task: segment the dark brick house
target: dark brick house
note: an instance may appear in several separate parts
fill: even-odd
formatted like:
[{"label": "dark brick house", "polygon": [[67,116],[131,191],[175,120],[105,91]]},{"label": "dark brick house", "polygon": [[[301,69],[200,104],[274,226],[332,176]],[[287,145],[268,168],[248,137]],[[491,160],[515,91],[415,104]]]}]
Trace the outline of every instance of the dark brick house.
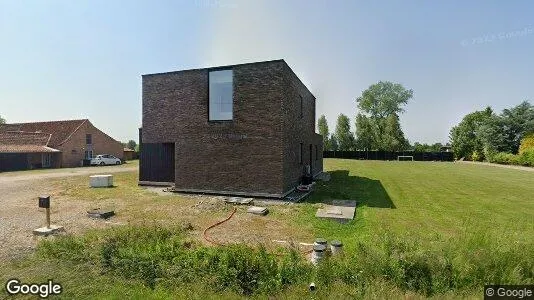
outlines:
[{"label": "dark brick house", "polygon": [[140,184],[173,183],[177,191],[273,197],[282,197],[292,191],[298,184],[308,168],[314,176],[322,172],[322,137],[315,133],[315,98],[283,59],[221,67],[188,70],[156,74],[142,75],[143,124],[140,133],[141,150],[140,165]]},{"label": "dark brick house", "polygon": [[7,124],[0,124],[0,171],[22,170],[26,169],[72,167],[80,166],[83,160],[93,157],[98,154],[111,154],[122,159],[123,155],[123,145],[97,128],[87,119],[73,120]]}]

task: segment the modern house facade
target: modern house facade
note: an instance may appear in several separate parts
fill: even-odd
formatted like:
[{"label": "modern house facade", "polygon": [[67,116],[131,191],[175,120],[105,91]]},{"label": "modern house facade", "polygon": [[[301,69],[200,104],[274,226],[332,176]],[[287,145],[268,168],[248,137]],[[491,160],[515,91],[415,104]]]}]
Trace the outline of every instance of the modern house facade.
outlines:
[{"label": "modern house facade", "polygon": [[89,159],[98,154],[111,154],[122,159],[124,153],[122,144],[97,128],[87,119],[75,120],[6,124],[0,125],[0,171],[21,170],[27,169],[44,168],[74,167],[81,166],[84,159]]},{"label": "modern house facade", "polygon": [[282,197],[290,192],[298,185],[307,170],[313,175],[322,173],[322,137],[315,133],[315,98],[284,60],[270,61],[212,68],[197,69],[146,75],[142,76],[143,123],[140,132],[140,184],[173,183],[176,191],[273,197]]}]

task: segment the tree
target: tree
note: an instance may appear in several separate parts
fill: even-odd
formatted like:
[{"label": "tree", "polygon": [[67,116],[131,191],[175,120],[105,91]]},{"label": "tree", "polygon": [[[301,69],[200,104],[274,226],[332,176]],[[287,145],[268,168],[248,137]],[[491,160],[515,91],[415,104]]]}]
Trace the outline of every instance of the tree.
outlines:
[{"label": "tree", "polygon": [[132,140],[129,140],[127,144],[127,148],[134,150],[135,150],[137,145],[136,141]]},{"label": "tree", "polygon": [[413,96],[413,91],[405,89],[401,84],[385,81],[381,81],[372,85],[362,93],[362,95],[356,99],[360,113],[356,118],[356,137],[358,148],[385,150],[393,151],[405,148],[408,144],[401,129],[399,119],[399,114],[405,111],[403,107]]},{"label": "tree", "polygon": [[534,150],[534,133],[531,133],[526,136],[521,140],[521,144],[519,150],[519,154],[522,154],[527,151]]},{"label": "tree", "polygon": [[525,101],[520,104],[510,109],[504,109],[501,115],[503,125],[502,128],[505,138],[505,142],[509,151],[514,154],[518,153],[519,148],[522,138],[528,134],[534,132],[534,106]]},{"label": "tree", "polygon": [[350,121],[348,117],[341,113],[338,117],[335,132],[335,138],[341,151],[348,151],[354,149],[354,137],[350,129]]},{"label": "tree", "polygon": [[457,158],[464,157],[468,159],[472,158],[473,154],[476,154],[477,158],[480,158],[480,154],[484,152],[484,144],[481,135],[481,130],[483,126],[485,126],[494,113],[490,106],[484,110],[471,113],[465,116],[459,124],[451,129],[449,138],[452,145],[453,152]]},{"label": "tree", "polygon": [[404,112],[403,105],[407,104],[409,99],[413,98],[413,91],[405,89],[401,84],[389,82],[390,81],[379,81],[378,83],[371,85],[368,89],[363,92],[361,96],[357,98],[358,108],[375,119],[384,119],[391,115],[403,113]]},{"label": "tree", "polygon": [[405,150],[409,148],[409,144],[403,133],[400,125],[399,118],[396,114],[392,114],[385,119],[384,129],[384,134],[381,142],[382,146],[381,149],[389,151],[400,151]]},{"label": "tree", "polygon": [[371,124],[371,119],[361,113],[356,116],[355,128],[356,126],[356,148],[362,150],[374,150],[376,145],[375,141],[376,139],[374,135],[376,132],[373,127],[373,124]]},{"label": "tree", "polygon": [[431,145],[429,144],[423,143],[423,144],[416,142],[415,142],[413,146],[413,150],[416,152],[440,152],[442,147],[443,147],[443,144],[438,142]]},{"label": "tree", "polygon": [[333,151],[337,151],[339,150],[339,146],[336,138],[334,134],[332,134],[330,138],[330,139],[329,143],[330,141],[331,150]]},{"label": "tree", "polygon": [[6,122],[6,121],[0,114],[0,124],[5,124]]},{"label": "tree", "polygon": [[505,152],[514,154],[518,153],[521,139],[531,132],[534,132],[534,107],[526,101],[510,109],[504,109],[500,115],[493,115],[487,119],[484,125],[482,125],[479,131],[479,137],[483,144],[485,154],[487,158],[499,152]]},{"label": "tree", "polygon": [[330,139],[330,137],[328,125],[325,115],[321,115],[319,119],[318,120],[318,126],[319,134],[322,135],[323,139],[323,145],[325,150],[331,150]]}]

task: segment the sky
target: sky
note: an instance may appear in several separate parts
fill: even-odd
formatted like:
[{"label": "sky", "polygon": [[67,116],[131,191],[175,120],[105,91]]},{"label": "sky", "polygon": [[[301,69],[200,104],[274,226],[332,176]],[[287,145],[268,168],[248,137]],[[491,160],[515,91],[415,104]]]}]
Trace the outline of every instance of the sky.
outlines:
[{"label": "sky", "polygon": [[120,141],[137,140],[137,129],[141,124],[141,74],[277,59],[284,59],[317,98],[317,117],[324,114],[333,133],[337,116],[342,112],[350,117],[353,123],[358,110],[355,99],[370,85],[381,80],[396,82],[414,91],[414,96],[405,107],[405,113],[400,116],[402,128],[410,142],[447,142],[450,128],[459,122],[465,114],[489,106],[498,111],[534,98],[534,1],[500,1],[492,0],[452,1],[393,0],[389,1],[299,0],[226,0],[120,1],[0,0],[0,115],[12,123],[21,122],[88,118],[97,127]]}]

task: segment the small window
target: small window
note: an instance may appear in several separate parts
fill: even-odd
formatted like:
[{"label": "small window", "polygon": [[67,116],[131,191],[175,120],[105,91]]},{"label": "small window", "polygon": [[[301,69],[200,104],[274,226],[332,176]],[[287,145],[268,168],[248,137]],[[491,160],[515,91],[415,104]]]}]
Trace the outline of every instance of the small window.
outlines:
[{"label": "small window", "polygon": [[318,154],[318,147],[319,146],[315,145],[315,160],[318,160],[319,155]]},{"label": "small window", "polygon": [[228,70],[209,71],[209,121],[218,121],[233,120],[233,70]]},{"label": "small window", "polygon": [[303,143],[300,143],[299,159],[299,163],[302,164],[303,164]]},{"label": "small window", "polygon": [[91,145],[92,143],[92,135],[90,134],[86,134],[86,143],[87,145]]},{"label": "small window", "polygon": [[303,97],[300,95],[299,94],[300,100],[300,118],[303,118]]}]

